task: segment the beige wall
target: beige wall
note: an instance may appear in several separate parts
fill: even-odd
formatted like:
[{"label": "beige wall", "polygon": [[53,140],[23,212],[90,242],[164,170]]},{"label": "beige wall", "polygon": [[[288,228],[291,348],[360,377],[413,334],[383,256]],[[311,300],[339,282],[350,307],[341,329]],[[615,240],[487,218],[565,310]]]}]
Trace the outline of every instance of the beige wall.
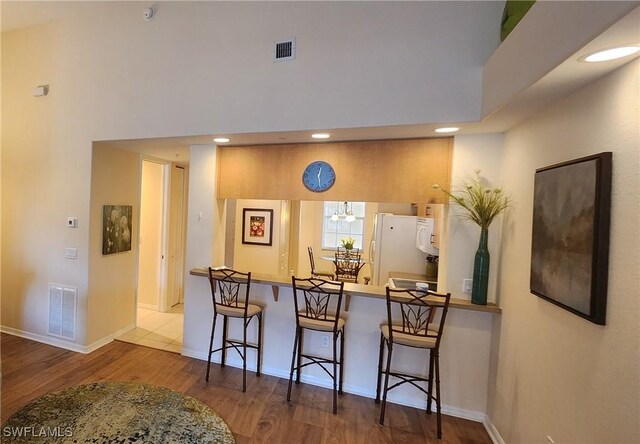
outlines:
[{"label": "beige wall", "polygon": [[[187,232],[187,243],[185,265],[186,270],[204,267],[214,264],[222,264],[224,260],[224,210],[224,203],[216,200],[216,183],[215,174],[210,173],[217,170],[216,147],[211,145],[193,145],[191,149],[190,160]],[[206,336],[210,334],[213,307],[211,291],[208,280],[187,274],[185,281],[185,292],[184,315],[185,319],[183,345],[184,349],[200,349],[205,350],[208,344]]]},{"label": "beige wall", "polygon": [[313,248],[316,268],[318,271],[333,272],[334,268],[332,263],[319,259],[321,255],[331,253],[322,251],[321,244],[322,219],[323,205],[323,201],[300,201],[300,207],[298,255],[298,262],[295,273],[299,276],[309,276],[311,272],[307,249],[308,245]]},{"label": "beige wall", "polygon": [[[269,200],[260,200],[238,199],[236,207],[234,250],[234,258],[233,267],[237,270],[247,272],[275,275],[279,274],[280,243],[281,231],[280,233],[281,215],[281,201]],[[272,245],[251,245],[242,243],[242,228],[243,208],[273,209],[273,214],[272,225],[273,230],[272,239]]]},{"label": "beige wall", "polygon": [[[135,311],[138,259],[138,231],[140,179],[140,154],[102,146],[97,143],[93,150],[92,168],[89,264],[90,270],[89,276],[87,322],[87,343],[91,344],[135,323]],[[102,206],[111,204],[133,206],[131,239],[133,248],[129,251],[102,256]]]},{"label": "beige wall", "polygon": [[[2,273],[1,286],[2,326],[37,335],[46,335],[48,282],[55,282],[79,287],[76,343],[85,345],[88,275],[89,203],[91,168],[91,139],[87,137],[82,125],[75,123],[73,131],[53,115],[58,99],[54,90],[41,101],[29,95],[34,86],[47,82],[54,83],[60,78],[58,72],[59,53],[55,44],[55,26],[45,25],[2,35],[2,251]],[[78,248],[78,260],[64,260],[64,247]],[[78,229],[66,228],[66,219],[69,215],[79,217]],[[81,139],[83,150],[74,149]]]},{"label": "beige wall", "polygon": [[[640,443],[640,374],[638,358],[640,354],[640,281],[639,254],[640,186],[638,173],[640,161],[639,91],[640,63],[637,59],[506,133],[503,166],[504,188],[514,195],[517,206],[504,230],[502,264],[499,282],[503,312],[502,321],[494,324],[494,344],[499,347],[490,394],[488,414],[507,443],[543,443],[548,435],[558,443]],[[533,186],[535,169],[603,151],[613,151],[613,172],[609,266],[609,278],[606,326],[597,325],[536,297],[529,290]]]},{"label": "beige wall", "polygon": [[[479,227],[473,223],[460,217],[462,213],[459,207],[450,204],[445,224],[444,244],[440,251],[439,282],[439,290],[451,292],[454,297],[469,299],[471,295],[462,291],[463,279],[472,279],[475,254],[478,246],[480,231]],[[456,135],[454,142],[452,174],[452,184],[454,188],[461,186],[462,181],[474,175],[475,169],[481,169],[481,178],[494,186],[501,186],[501,162],[503,146],[503,134]],[[501,228],[503,217],[498,217],[491,226],[489,232],[490,267],[488,297],[489,302],[497,302],[499,295],[496,283],[499,271]]]}]

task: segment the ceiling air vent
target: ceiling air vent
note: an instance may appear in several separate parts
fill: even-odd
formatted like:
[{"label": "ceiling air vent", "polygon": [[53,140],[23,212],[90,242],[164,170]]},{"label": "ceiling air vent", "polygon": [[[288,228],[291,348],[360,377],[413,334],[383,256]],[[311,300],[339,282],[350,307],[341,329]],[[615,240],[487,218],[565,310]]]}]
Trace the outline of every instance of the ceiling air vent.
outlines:
[{"label": "ceiling air vent", "polygon": [[295,38],[291,38],[286,40],[278,41],[274,42],[273,53],[273,62],[289,61],[295,59],[295,55],[296,43]]}]

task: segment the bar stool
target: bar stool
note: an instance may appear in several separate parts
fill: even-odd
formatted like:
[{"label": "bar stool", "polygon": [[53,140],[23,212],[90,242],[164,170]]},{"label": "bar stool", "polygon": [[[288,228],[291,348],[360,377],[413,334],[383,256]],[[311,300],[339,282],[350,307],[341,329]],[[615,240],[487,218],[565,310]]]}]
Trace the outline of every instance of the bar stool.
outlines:
[{"label": "bar stool", "polygon": [[[246,356],[247,348],[257,349],[257,367],[256,376],[261,376],[262,334],[262,317],[263,307],[249,303],[249,294],[251,279],[251,273],[244,273],[230,269],[214,269],[210,267],[208,269],[214,310],[209,348],[207,369],[205,381],[209,380],[211,357],[213,353],[221,351],[221,366],[225,367],[226,353],[227,349],[232,348],[238,352],[243,361],[243,392],[246,392]],[[228,318],[242,319],[243,325],[243,341],[227,338],[228,330]],[[217,315],[223,316],[222,347],[213,350],[213,344]],[[257,318],[258,326],[257,344],[247,343],[247,328],[253,317]],[[242,298],[242,287],[245,287],[244,298]]]},{"label": "bar stool", "polygon": [[[287,401],[290,401],[294,370],[296,374],[296,385],[300,382],[301,369],[307,365],[318,364],[333,379],[333,413],[337,414],[337,393],[342,394],[344,351],[344,334],[345,320],[339,317],[343,294],[343,282],[329,281],[314,277],[303,279],[292,276],[293,295],[296,317],[296,328],[287,396]],[[303,338],[305,329],[332,333],[333,353],[331,359],[314,355],[303,353]],[[332,364],[333,373],[326,368],[325,364]],[[338,358],[337,344],[339,339],[340,345],[340,353]],[[302,364],[303,358],[310,361]]]},{"label": "bar stool", "polygon": [[[380,421],[383,426],[388,391],[405,383],[409,383],[427,395],[427,413],[431,415],[431,402],[435,399],[437,412],[437,438],[442,439],[441,424],[440,381],[439,364],[439,348],[450,300],[450,293],[440,294],[426,290],[408,289],[394,289],[386,288],[387,322],[380,325],[381,330],[377,386],[375,403],[380,403],[380,386],[383,373],[385,376]],[[392,353],[394,345],[399,345],[429,350],[429,373],[427,377],[422,377],[396,372],[391,369]],[[439,322],[433,322],[437,308],[442,309]],[[389,387],[389,376],[395,377],[400,381]],[[382,368],[385,345],[387,350],[386,368]],[[427,382],[427,389],[420,386],[416,382]],[[435,373],[435,397],[433,393],[434,371]]]}]

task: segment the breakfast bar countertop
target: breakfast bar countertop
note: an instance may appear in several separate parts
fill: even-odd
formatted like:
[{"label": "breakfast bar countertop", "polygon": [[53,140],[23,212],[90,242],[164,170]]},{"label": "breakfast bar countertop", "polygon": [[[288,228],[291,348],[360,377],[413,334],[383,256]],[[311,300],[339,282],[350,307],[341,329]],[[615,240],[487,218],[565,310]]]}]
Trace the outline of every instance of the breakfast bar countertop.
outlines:
[{"label": "breakfast bar countertop", "polygon": [[[346,295],[351,296],[372,297],[370,298],[384,299],[386,295],[385,286],[377,286],[349,283],[344,283],[344,291]],[[277,287],[292,287],[291,277],[286,278],[281,276],[252,273],[251,279],[253,283],[269,285],[273,286],[274,297],[277,301],[278,295]],[[491,313],[501,313],[501,308],[493,302],[486,305],[480,305],[472,304],[470,300],[452,297],[450,300],[450,308]],[[208,269],[204,268],[194,268],[190,270],[190,274],[194,276],[208,277]]]}]

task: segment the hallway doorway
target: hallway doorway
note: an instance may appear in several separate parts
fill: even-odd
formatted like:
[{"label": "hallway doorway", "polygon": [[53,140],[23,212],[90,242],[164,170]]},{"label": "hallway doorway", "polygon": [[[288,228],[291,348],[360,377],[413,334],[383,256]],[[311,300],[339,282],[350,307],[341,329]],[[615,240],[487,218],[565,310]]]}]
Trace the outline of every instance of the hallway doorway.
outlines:
[{"label": "hallway doorway", "polygon": [[163,313],[153,310],[142,308],[138,308],[137,313],[136,328],[116,338],[116,340],[177,353],[181,353],[182,347],[184,319],[184,309],[183,304],[178,304]]},{"label": "hallway doorway", "polygon": [[139,250],[137,297],[136,308],[136,328],[117,338],[118,340],[179,353],[181,351],[184,314],[183,304],[184,292],[184,275],[188,181],[188,165],[147,158],[143,158],[141,168]]}]

